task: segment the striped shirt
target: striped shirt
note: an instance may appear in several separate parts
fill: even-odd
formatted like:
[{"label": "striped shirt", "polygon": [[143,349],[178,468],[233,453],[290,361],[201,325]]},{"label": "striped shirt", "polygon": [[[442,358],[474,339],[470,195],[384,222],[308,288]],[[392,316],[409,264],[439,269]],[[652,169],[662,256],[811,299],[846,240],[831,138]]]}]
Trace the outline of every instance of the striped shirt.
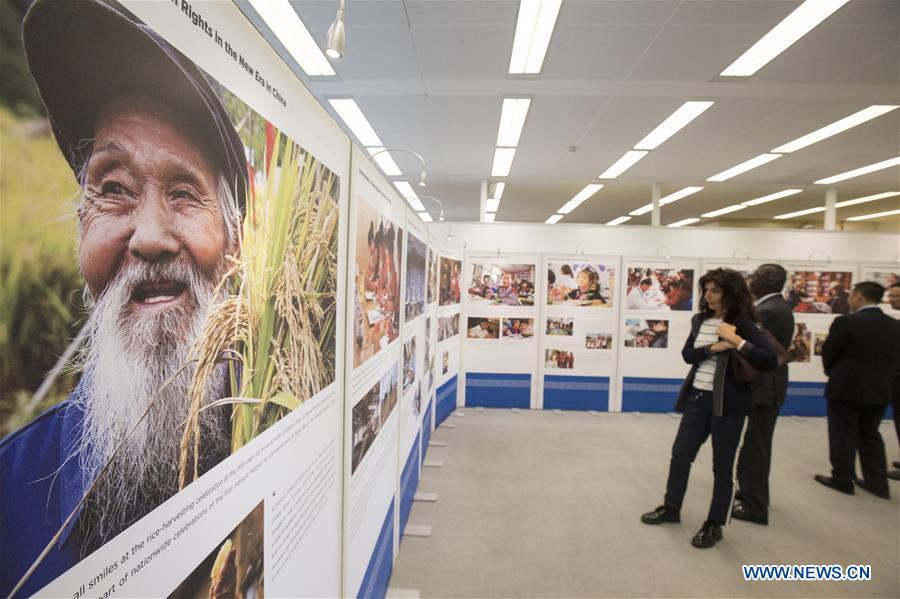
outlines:
[{"label": "striped shirt", "polygon": [[[712,391],[713,389],[717,358],[717,354],[713,354],[714,355],[700,363],[694,376],[693,387],[700,390]],[[702,322],[694,343],[695,348],[703,347],[716,343],[720,339],[716,329],[724,322],[721,318],[709,318]]]}]

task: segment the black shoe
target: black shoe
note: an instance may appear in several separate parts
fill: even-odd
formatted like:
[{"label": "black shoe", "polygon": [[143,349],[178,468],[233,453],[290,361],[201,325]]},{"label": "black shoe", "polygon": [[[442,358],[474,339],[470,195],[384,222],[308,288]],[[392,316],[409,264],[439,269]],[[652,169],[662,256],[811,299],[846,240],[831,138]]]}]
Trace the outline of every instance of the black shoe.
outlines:
[{"label": "black shoe", "polygon": [[891,463],[894,468],[900,469],[900,461],[895,461]]},{"label": "black shoe", "polygon": [[899,469],[892,470],[887,472],[887,477],[890,479],[900,481],[900,467],[897,468]]},{"label": "black shoe", "polygon": [[890,496],[889,489],[881,490],[877,489],[869,483],[863,479],[855,478],[854,481],[855,484],[864,490],[874,495],[879,498],[889,500]]},{"label": "black shoe", "polygon": [[707,520],[698,532],[692,539],[691,544],[697,548],[709,548],[715,545],[715,543],[723,538],[721,526],[711,521]]},{"label": "black shoe", "polygon": [[854,495],[855,491],[852,483],[848,482],[844,483],[836,481],[831,477],[816,474],[814,478],[816,481],[825,486],[840,492],[850,495]]},{"label": "black shoe", "polygon": [[751,522],[762,525],[767,525],[768,521],[767,514],[750,510],[744,503],[736,502],[732,510],[732,516],[734,519]]},{"label": "black shoe", "polygon": [[650,512],[646,513],[641,516],[641,521],[646,524],[655,525],[666,523],[676,523],[680,522],[680,511],[668,507],[663,505]]}]

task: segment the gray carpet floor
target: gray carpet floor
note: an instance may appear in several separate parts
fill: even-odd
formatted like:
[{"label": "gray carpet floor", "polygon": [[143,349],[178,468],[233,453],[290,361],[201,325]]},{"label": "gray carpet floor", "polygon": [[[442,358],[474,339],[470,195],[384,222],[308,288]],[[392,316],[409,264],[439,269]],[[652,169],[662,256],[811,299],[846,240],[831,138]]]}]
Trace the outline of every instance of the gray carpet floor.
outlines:
[{"label": "gray carpet floor", "polygon": [[[710,442],[705,444],[695,462],[680,524],[649,526],[639,523],[640,514],[661,504],[671,445],[679,420],[669,415],[654,414],[554,412],[463,409],[464,416],[447,419],[455,428],[440,427],[432,437],[448,446],[430,448],[426,459],[444,461],[443,468],[423,468],[419,490],[438,492],[437,503],[415,502],[408,523],[432,526],[430,538],[403,537],[390,584],[391,589],[416,590],[424,597],[900,597],[900,484],[891,481],[892,499],[886,502],[858,489],[855,496],[843,495],[815,483],[813,474],[830,472],[825,418],[780,418],[776,426],[769,527],[734,520],[724,529],[725,538],[712,549],[697,550],[689,542],[706,517],[712,486]],[[871,564],[871,582],[744,582],[741,564]],[[885,422],[881,429],[891,461],[899,458],[893,423]]]}]

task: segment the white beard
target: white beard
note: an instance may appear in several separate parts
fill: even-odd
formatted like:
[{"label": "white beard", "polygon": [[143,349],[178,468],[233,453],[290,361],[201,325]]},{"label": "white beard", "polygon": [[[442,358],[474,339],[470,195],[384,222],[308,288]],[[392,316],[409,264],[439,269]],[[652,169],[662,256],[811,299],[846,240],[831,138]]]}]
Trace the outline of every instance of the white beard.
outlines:
[{"label": "white beard", "polygon": [[[171,262],[163,264],[140,263],[122,269],[100,296],[87,323],[88,335],[82,352],[85,371],[82,392],[74,401],[84,411],[83,432],[77,451],[87,484],[94,480],[119,447],[114,460],[95,488],[82,523],[87,529],[87,543],[104,542],[159,505],[178,490],[179,446],[188,412],[190,386],[195,370],[193,363],[185,367],[191,347],[202,331],[206,314],[213,300],[213,285],[191,267],[180,263]],[[129,305],[136,284],[167,279],[186,283],[188,300],[181,305],[145,314]],[[226,455],[229,444],[224,410],[219,408],[201,412],[201,458]],[[204,403],[223,397],[226,377],[224,368],[217,368],[211,378]]]}]

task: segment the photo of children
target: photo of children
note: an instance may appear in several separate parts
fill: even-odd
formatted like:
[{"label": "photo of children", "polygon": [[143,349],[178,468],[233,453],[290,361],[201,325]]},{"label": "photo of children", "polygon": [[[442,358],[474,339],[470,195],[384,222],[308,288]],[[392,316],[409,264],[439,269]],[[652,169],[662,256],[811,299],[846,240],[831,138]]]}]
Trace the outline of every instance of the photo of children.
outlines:
[{"label": "photo of children", "polygon": [[468,317],[467,338],[472,339],[498,339],[500,331],[500,318]]},{"label": "photo of children", "polygon": [[547,349],[545,352],[545,369],[574,369],[574,352],[556,349]]},{"label": "photo of children", "polygon": [[444,341],[459,334],[459,326],[460,314],[454,314],[453,316],[447,317],[438,317],[438,342]]},{"label": "photo of children", "polygon": [[355,472],[371,446],[396,405],[398,396],[398,367],[395,365],[377,381],[367,393],[353,406],[352,423],[353,447],[351,461],[351,474]]},{"label": "photo of children", "polygon": [[790,357],[790,362],[810,362],[811,342],[811,333],[808,329],[806,323],[799,322],[795,324],[795,333],[788,349],[788,353]]},{"label": "photo of children", "polygon": [[471,265],[473,270],[468,288],[468,296],[471,303],[513,306],[534,306],[534,296],[535,264],[498,264],[484,263]]},{"label": "photo of children", "polygon": [[184,580],[169,596],[180,599],[205,599],[209,598],[234,599],[256,598],[261,599],[265,596],[264,589],[264,502],[260,501],[255,507]]},{"label": "photo of children", "polygon": [[850,310],[848,299],[853,282],[851,272],[819,271],[789,271],[784,293],[784,297],[795,313],[849,314]]},{"label": "photo of children", "polygon": [[457,304],[460,302],[461,261],[446,257],[440,257],[439,292],[439,303],[441,306]]},{"label": "photo of children", "polygon": [[503,339],[510,339],[524,340],[533,338],[534,332],[534,319],[516,318],[505,318],[503,326]]},{"label": "photo of children", "polygon": [[828,334],[826,333],[815,333],[814,354],[816,356],[821,356],[824,343],[827,338]]},{"label": "photo of children", "polygon": [[426,288],[426,245],[409,231],[407,237],[405,318],[407,322],[421,315],[424,311]]},{"label": "photo of children", "polygon": [[427,303],[431,304],[437,301],[437,255],[430,247],[427,252]]},{"label": "photo of children", "polygon": [[402,231],[387,216],[379,214],[376,210],[360,198],[358,205],[357,223],[355,289],[354,298],[356,315],[354,321],[354,367],[358,367],[386,347],[398,337],[400,323],[399,314],[400,292],[399,258],[402,254]]},{"label": "photo of children", "polygon": [[689,269],[643,268],[629,268],[627,277],[626,308],[630,310],[675,311],[691,311],[693,307],[693,289],[694,271]]},{"label": "photo of children", "polygon": [[449,351],[444,351],[442,357],[442,374],[447,374],[449,369]]},{"label": "photo of children", "polygon": [[416,380],[415,364],[416,356],[416,337],[414,336],[403,344],[403,367],[404,371],[403,382],[403,393],[405,394]]},{"label": "photo of children", "polygon": [[663,320],[625,319],[625,325],[626,329],[625,334],[624,346],[635,348],[668,348],[668,340],[669,320]]},{"label": "photo of children", "polygon": [[547,305],[565,305],[610,308],[613,304],[613,295],[615,287],[615,267],[603,264],[589,264],[562,262],[548,262],[547,297]]},{"label": "photo of children", "polygon": [[546,334],[554,336],[572,336],[574,327],[574,318],[570,317],[553,317],[547,318],[546,325]]},{"label": "photo of children", "polygon": [[613,337],[612,333],[587,333],[585,340],[585,348],[591,350],[605,350],[613,348]]}]

